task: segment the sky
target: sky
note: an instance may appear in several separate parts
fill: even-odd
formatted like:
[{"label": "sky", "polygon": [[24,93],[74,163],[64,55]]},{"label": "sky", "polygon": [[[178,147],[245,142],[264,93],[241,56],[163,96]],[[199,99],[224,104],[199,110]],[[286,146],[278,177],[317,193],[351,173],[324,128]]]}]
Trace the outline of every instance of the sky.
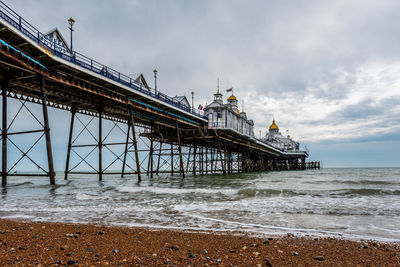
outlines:
[{"label": "sky", "polygon": [[[3,1],[43,33],[57,27],[68,42],[70,37],[67,20],[71,15],[76,21],[74,27],[74,50],[99,61],[125,74],[134,76],[142,73],[153,86],[153,68],[158,70],[157,88],[170,95],[186,95],[190,100],[190,92],[195,91],[195,107],[199,104],[205,105],[213,100],[218,78],[225,98],[229,96],[224,90],[233,87],[233,91],[249,117],[255,121],[255,135],[265,134],[274,117],[283,135],[288,133],[310,151],[310,160],[321,160],[325,167],[400,167],[400,60],[400,21],[398,17],[400,1],[394,0],[369,1],[365,0],[308,1],[220,0],[149,0],[145,1],[127,0],[108,1],[104,0],[68,1],[40,0]],[[56,125],[65,122],[66,132],[69,115],[65,112],[51,110],[50,118]],[[66,134],[53,137],[54,150],[64,154],[67,140]],[[56,165],[61,168],[64,156],[58,156]]]}]

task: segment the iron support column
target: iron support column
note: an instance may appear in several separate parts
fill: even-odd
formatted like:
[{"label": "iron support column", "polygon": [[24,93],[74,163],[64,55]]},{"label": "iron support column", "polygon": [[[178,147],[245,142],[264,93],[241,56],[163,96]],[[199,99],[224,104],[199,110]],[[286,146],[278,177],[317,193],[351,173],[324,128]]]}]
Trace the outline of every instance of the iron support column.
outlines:
[{"label": "iron support column", "polygon": [[2,97],[2,185],[4,188],[7,184],[7,131],[8,126],[7,119],[7,97],[8,81],[9,80],[5,79],[1,81]]},{"label": "iron support column", "polygon": [[171,174],[173,177],[174,173],[174,160],[173,145],[173,141],[171,138]]},{"label": "iron support column", "polygon": [[154,130],[153,124],[151,124],[151,128],[150,143],[150,147],[148,163],[147,176],[149,175],[149,171],[150,173],[151,178],[153,178],[153,146],[153,128]]},{"label": "iron support column", "polygon": [[131,125],[132,129],[133,141],[135,153],[136,166],[137,168],[138,182],[141,182],[141,178],[140,163],[138,153],[137,143],[136,136],[135,128],[135,124],[133,116],[132,106],[130,106],[129,114],[130,114]]},{"label": "iron support column", "polygon": [[159,173],[160,161],[162,151],[162,147],[163,143],[162,141],[160,142],[159,153],[158,157],[157,166],[156,175],[160,174]]},{"label": "iron support column", "polygon": [[222,165],[223,175],[226,175],[225,163],[223,158],[222,155],[221,143],[219,138],[218,137],[219,152],[221,164]]},{"label": "iron support column", "polygon": [[128,122],[128,126],[126,140],[124,154],[123,163],[122,168],[121,177],[124,177],[126,161],[128,150],[129,138],[131,125],[130,125],[131,123],[129,119]]},{"label": "iron support column", "polygon": [[98,157],[99,165],[98,163],[99,167],[98,165],[99,171],[98,169],[99,175],[99,181],[102,181],[102,176],[103,172],[102,167],[102,149],[103,145],[102,134],[102,110],[100,107],[99,112],[99,124],[98,141],[98,150],[99,152]]},{"label": "iron support column", "polygon": [[179,130],[178,121],[176,121],[177,140],[178,142],[178,148],[180,160],[180,172],[182,175],[184,179],[185,177],[184,166],[183,161],[181,147],[180,133]]},{"label": "iron support column", "polygon": [[194,143],[194,147],[193,160],[193,175],[196,175],[196,152],[197,148],[196,143]]},{"label": "iron support column", "polygon": [[189,169],[189,164],[190,160],[191,152],[192,147],[190,145],[187,159],[186,168],[186,173]]},{"label": "iron support column", "polygon": [[70,127],[68,143],[67,152],[66,165],[65,170],[65,174],[64,179],[67,180],[68,178],[69,168],[70,158],[70,154],[72,146],[72,137],[73,131],[74,121],[76,110],[76,108],[74,104],[71,109],[71,116]]},{"label": "iron support column", "polygon": [[43,75],[40,75],[40,82],[41,92],[42,106],[44,122],[44,127],[46,143],[47,154],[49,173],[50,180],[50,184],[53,185],[55,184],[55,175],[53,161],[51,142],[50,134],[50,130],[48,116],[47,103],[45,91],[45,80]]}]

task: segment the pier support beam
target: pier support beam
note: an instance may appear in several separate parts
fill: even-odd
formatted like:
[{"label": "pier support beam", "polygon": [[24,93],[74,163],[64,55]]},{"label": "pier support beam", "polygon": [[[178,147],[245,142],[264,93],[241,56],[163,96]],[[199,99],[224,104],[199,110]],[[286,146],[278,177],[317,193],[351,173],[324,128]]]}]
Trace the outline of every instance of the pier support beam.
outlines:
[{"label": "pier support beam", "polygon": [[173,144],[173,140],[171,140],[170,148],[171,156],[171,176],[175,175],[174,174],[174,157]]},{"label": "pier support beam", "polygon": [[185,179],[184,165],[182,155],[181,143],[180,136],[180,132],[179,128],[178,121],[176,121],[176,130],[177,134],[178,148],[179,153],[180,167],[180,173]]},{"label": "pier support beam", "polygon": [[218,147],[220,158],[221,165],[223,173],[223,175],[226,175],[225,160],[223,158],[222,154],[222,150],[220,138],[218,138]]},{"label": "pier support beam", "polygon": [[194,147],[193,158],[193,170],[192,168],[193,175],[196,175],[196,156],[197,148],[196,143],[194,143]]},{"label": "pier support beam", "polygon": [[72,144],[72,138],[74,122],[76,111],[76,107],[74,104],[71,108],[71,117],[70,126],[68,143],[67,152],[66,165],[65,169],[64,178],[66,180],[68,179],[69,169],[70,158],[71,154]]},{"label": "pier support beam", "polygon": [[102,133],[102,108],[100,108],[99,111],[99,120],[98,143],[98,165],[99,181],[102,181],[103,170],[102,167],[102,150],[103,146]]},{"label": "pier support beam", "polygon": [[50,180],[50,184],[53,185],[55,184],[55,175],[53,161],[51,142],[50,134],[50,130],[48,116],[47,103],[45,89],[45,80],[43,75],[40,75],[40,81],[41,95],[42,105],[44,124],[44,128],[46,144],[47,157],[48,161],[49,176]]},{"label": "pier support beam", "polygon": [[127,156],[129,143],[129,138],[131,125],[130,125],[131,123],[129,119],[127,125],[128,125],[126,139],[124,154],[123,161],[121,176],[123,179],[125,172],[125,168]]},{"label": "pier support beam", "polygon": [[163,143],[162,140],[160,143],[159,152],[157,164],[156,175],[157,175],[159,174],[160,162],[161,155],[162,151],[162,147]]},{"label": "pier support beam", "polygon": [[130,118],[132,131],[133,141],[135,156],[136,166],[137,170],[138,182],[141,182],[141,176],[140,163],[138,153],[137,141],[136,136],[135,125],[132,108],[131,106],[129,112]]},{"label": "pier support beam", "polygon": [[2,96],[2,187],[5,187],[7,184],[7,173],[8,175],[7,166],[7,135],[8,129],[7,116],[7,98],[8,80],[4,78],[1,82]]}]

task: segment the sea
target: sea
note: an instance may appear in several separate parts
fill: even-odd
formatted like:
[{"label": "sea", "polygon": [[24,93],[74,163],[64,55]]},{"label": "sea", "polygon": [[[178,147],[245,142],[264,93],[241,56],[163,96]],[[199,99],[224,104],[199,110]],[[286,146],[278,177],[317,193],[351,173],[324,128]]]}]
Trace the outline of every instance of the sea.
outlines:
[{"label": "sea", "polygon": [[199,231],[243,232],[253,235],[267,236],[291,233],[302,236],[333,236],[352,239],[368,239],[391,242],[400,240],[400,168],[327,168],[319,170],[289,171],[249,173],[244,174],[189,176],[183,178],[179,176],[159,176],[152,178],[145,176],[141,183],[137,183],[136,176],[123,177],[106,174],[101,182],[96,175],[71,175],[68,181],[64,181],[62,172],[57,174],[57,185],[51,186],[47,178],[9,177],[8,186],[1,191],[0,200],[0,217],[4,218],[40,221],[77,223],[89,223],[121,226],[180,229]]}]

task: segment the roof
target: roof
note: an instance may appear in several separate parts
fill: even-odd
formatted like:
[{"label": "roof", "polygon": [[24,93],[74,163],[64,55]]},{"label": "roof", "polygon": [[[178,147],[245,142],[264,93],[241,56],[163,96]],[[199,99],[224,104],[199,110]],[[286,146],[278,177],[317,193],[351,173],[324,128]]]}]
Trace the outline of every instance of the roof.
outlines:
[{"label": "roof", "polygon": [[146,80],[147,79],[145,79],[143,74],[140,74],[135,80],[135,82],[140,83],[138,84],[143,84],[146,89],[150,90],[150,89]]},{"label": "roof", "polygon": [[49,31],[44,34],[45,37],[54,35],[55,34],[56,39],[58,39],[69,51],[71,50],[69,46],[65,40],[61,33],[58,29],[59,28],[53,28],[53,29]]},{"label": "roof", "polygon": [[230,101],[237,100],[237,99],[233,94],[230,96],[229,97],[227,100]]},{"label": "roof", "polygon": [[279,128],[275,122],[275,121],[274,119],[271,125],[270,124],[269,130],[279,130]]}]

